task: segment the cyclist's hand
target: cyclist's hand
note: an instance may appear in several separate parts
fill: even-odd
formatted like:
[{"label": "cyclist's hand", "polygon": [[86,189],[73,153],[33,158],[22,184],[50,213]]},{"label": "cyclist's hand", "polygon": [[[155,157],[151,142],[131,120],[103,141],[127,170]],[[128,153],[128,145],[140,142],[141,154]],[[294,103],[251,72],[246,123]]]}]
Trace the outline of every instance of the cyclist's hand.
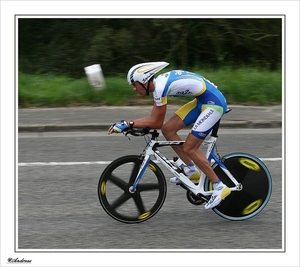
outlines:
[{"label": "cyclist's hand", "polygon": [[121,120],[121,121],[114,124],[109,128],[108,133],[109,134],[116,133],[120,133],[129,128],[128,124],[125,120]]}]

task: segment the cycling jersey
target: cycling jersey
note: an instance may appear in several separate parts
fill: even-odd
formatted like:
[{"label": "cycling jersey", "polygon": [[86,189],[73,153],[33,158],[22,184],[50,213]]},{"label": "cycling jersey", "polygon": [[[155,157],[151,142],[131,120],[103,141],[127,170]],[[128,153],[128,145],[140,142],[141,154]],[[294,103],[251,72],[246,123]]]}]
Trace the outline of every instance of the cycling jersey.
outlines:
[{"label": "cycling jersey", "polygon": [[227,105],[226,100],[222,93],[218,90],[217,86],[212,83],[203,76],[191,72],[180,70],[173,70],[160,75],[154,80],[155,89],[152,95],[157,106],[162,106],[167,104],[167,96],[194,96],[195,99],[182,106],[176,113],[183,121],[187,126],[194,123],[191,133],[195,136],[201,139],[204,139],[217,121],[221,118],[227,109]]}]

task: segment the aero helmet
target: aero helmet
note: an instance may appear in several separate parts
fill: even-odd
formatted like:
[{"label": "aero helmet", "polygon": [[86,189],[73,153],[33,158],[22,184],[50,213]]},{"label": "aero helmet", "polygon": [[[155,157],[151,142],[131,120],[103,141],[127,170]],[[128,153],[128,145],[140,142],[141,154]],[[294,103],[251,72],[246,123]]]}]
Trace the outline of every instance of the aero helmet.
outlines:
[{"label": "aero helmet", "polygon": [[129,85],[133,84],[134,82],[138,82],[142,84],[143,85],[149,81],[155,74],[170,64],[166,62],[149,62],[147,63],[141,63],[134,66],[128,71],[127,78]]}]

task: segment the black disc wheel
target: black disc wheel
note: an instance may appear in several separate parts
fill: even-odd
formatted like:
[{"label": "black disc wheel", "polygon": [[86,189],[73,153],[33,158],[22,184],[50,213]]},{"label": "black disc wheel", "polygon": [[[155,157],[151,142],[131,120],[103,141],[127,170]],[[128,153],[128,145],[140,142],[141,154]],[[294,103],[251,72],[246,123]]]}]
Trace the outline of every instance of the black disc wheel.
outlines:
[{"label": "black disc wheel", "polygon": [[[262,211],[267,204],[270,198],[272,190],[272,181],[270,173],[268,169],[262,161],[256,157],[252,155],[244,153],[234,153],[226,155],[222,159],[224,164],[238,182],[242,184],[242,191],[234,191],[221,202],[219,206],[215,207],[213,211],[223,218],[236,221],[250,219]],[[234,187],[234,185],[217,163],[214,163],[212,167],[221,181],[229,187]],[[212,190],[212,184],[206,177],[205,184],[205,190],[207,191]]]},{"label": "black disc wheel", "polygon": [[125,223],[138,223],[146,221],[155,215],[160,209],[164,203],[167,191],[166,181],[164,175],[159,167],[151,159],[148,167],[144,173],[142,178],[138,184],[136,190],[132,192],[131,188],[138,174],[142,161],[139,156],[132,155],[122,157],[114,161],[107,166],[100,177],[98,185],[98,195],[100,203],[107,214],[116,220]]}]

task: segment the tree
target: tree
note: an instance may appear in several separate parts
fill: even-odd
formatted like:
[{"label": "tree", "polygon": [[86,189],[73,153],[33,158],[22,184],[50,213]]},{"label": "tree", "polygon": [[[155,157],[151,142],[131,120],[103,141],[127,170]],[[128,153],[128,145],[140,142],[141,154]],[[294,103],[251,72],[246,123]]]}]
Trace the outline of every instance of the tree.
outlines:
[{"label": "tree", "polygon": [[90,18],[76,19],[18,18],[18,37],[19,69],[23,72],[36,73],[48,73],[68,75],[72,77],[79,77],[83,75],[83,68],[91,64],[100,63],[106,75],[115,75],[119,73],[124,75],[131,66],[140,62],[164,60],[170,62],[174,68],[212,67],[217,68],[224,66],[232,66],[236,67],[246,65],[265,67],[275,70],[281,67],[282,43],[282,18],[276,18],[129,18]]}]

